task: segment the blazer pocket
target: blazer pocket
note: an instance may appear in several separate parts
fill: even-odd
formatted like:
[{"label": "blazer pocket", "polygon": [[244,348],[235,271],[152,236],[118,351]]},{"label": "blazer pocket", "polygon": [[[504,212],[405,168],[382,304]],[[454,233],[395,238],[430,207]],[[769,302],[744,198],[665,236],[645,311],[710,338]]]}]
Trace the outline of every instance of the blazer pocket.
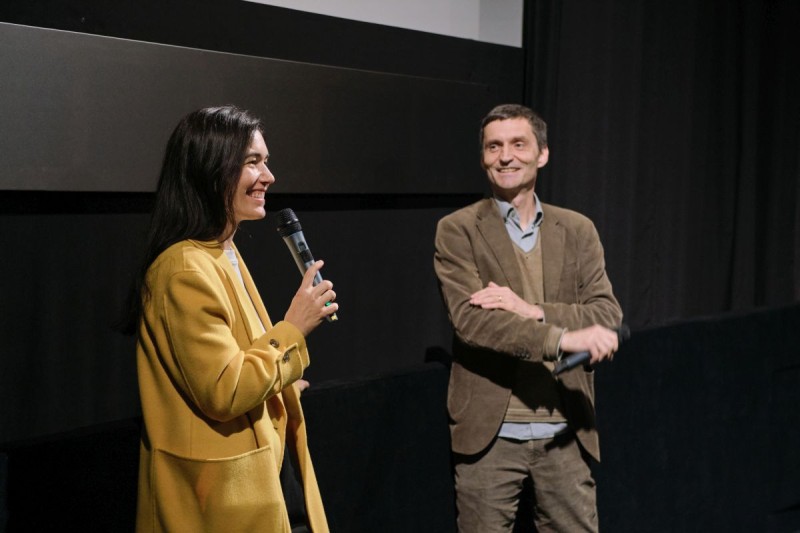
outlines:
[{"label": "blazer pocket", "polygon": [[161,530],[173,532],[208,532],[285,531],[289,529],[274,454],[269,446],[236,456],[216,459],[196,459],[182,456],[163,450],[155,449],[152,475],[156,509],[155,514]]}]

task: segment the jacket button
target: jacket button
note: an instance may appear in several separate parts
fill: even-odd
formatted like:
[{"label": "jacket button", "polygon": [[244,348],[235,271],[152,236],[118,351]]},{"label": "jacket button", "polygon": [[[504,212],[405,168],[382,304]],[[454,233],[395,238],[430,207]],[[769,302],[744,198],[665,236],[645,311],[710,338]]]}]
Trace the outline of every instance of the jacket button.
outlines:
[{"label": "jacket button", "polygon": [[285,352],[282,359],[284,363],[285,363],[289,362],[290,358],[290,356],[289,352]]},{"label": "jacket button", "polygon": [[278,341],[275,339],[270,339],[269,344],[274,348],[278,348],[280,345],[279,341]]}]

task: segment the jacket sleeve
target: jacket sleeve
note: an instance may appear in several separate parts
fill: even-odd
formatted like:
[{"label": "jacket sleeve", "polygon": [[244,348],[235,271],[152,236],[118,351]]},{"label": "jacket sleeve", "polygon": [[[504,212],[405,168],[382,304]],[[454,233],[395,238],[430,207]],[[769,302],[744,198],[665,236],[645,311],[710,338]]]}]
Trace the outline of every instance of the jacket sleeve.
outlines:
[{"label": "jacket sleeve", "polygon": [[169,348],[162,357],[169,358],[164,363],[174,382],[206,416],[219,421],[227,421],[245,413],[300,378],[309,361],[305,340],[299,330],[288,322],[278,322],[248,347],[241,348],[234,334],[234,327],[242,328],[241,317],[236,311],[236,303],[231,301],[219,276],[201,269],[187,269],[172,274],[167,280],[159,305],[161,318]]}]

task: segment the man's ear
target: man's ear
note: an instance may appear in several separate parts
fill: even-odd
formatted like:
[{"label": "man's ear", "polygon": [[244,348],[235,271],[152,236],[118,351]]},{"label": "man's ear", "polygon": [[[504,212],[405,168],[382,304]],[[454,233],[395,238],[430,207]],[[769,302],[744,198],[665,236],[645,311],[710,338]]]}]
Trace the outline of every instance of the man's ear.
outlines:
[{"label": "man's ear", "polygon": [[537,168],[541,168],[546,165],[549,160],[549,147],[544,147],[540,152],[537,162]]}]

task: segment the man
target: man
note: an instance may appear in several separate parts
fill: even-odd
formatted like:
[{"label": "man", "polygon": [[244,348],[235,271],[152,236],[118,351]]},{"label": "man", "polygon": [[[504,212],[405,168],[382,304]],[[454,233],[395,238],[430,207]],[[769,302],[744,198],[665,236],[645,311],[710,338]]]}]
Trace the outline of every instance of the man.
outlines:
[{"label": "man", "polygon": [[444,217],[437,226],[434,263],[445,305],[455,332],[452,367],[448,394],[459,532],[512,531],[524,481],[531,479],[535,502],[529,503],[538,531],[597,531],[595,484],[589,467],[589,457],[600,460],[594,413],[593,376],[590,369],[577,368],[553,378],[552,367],[564,352],[589,351],[592,364],[611,358],[618,347],[617,334],[610,329],[620,326],[622,313],[606,274],[602,244],[591,220],[573,211],[541,203],[534,192],[538,172],[549,158],[545,122],[530,109],[519,105],[502,105],[493,109],[482,121],[480,140],[483,165],[494,195]]}]

